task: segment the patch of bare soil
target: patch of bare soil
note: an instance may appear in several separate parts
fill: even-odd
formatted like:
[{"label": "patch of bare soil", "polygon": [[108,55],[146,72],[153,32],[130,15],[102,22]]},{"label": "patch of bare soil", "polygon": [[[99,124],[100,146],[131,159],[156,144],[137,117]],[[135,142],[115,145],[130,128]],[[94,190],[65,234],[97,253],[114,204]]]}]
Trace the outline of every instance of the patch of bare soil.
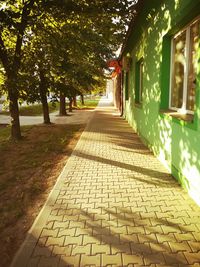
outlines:
[{"label": "patch of bare soil", "polygon": [[0,267],[8,267],[13,259],[14,255],[24,240],[27,232],[30,228],[39,212],[44,204],[49,194],[73,149],[75,146],[83,130],[85,125],[59,125],[53,124],[49,126],[39,125],[26,128],[23,133],[24,137],[22,141],[16,143],[9,141],[0,146],[0,153],[1,157],[0,162],[0,260]]}]

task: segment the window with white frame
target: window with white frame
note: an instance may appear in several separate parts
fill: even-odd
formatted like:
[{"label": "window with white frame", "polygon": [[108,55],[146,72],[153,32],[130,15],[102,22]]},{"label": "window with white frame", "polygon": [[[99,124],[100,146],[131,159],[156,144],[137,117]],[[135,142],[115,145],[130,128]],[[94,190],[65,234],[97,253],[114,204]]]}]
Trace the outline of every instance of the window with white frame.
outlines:
[{"label": "window with white frame", "polygon": [[170,102],[170,108],[176,110],[181,113],[188,113],[192,114],[194,112],[195,96],[195,92],[197,71],[198,57],[198,53],[200,30],[200,19],[197,19],[173,37],[172,42],[172,49],[171,72],[171,79]]},{"label": "window with white frame", "polygon": [[144,66],[144,62],[142,57],[140,60],[136,62],[136,85],[135,89],[136,87],[135,96],[135,102],[139,104],[143,103],[142,102],[143,88],[143,80]]}]

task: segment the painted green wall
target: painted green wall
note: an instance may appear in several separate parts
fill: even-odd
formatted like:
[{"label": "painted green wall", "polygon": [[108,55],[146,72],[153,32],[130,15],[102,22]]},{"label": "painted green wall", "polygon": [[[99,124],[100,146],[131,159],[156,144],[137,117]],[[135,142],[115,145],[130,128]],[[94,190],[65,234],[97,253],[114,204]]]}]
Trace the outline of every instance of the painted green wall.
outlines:
[{"label": "painted green wall", "polygon": [[[127,41],[123,56],[130,52],[132,59],[132,63],[129,72],[129,96],[128,100],[124,99],[125,105],[125,117],[132,126],[140,135],[144,141],[167,167],[172,173],[183,185],[200,206],[200,67],[199,69],[197,86],[196,91],[196,108],[193,123],[187,123],[171,117],[171,116],[162,114],[160,110],[168,107],[169,98],[170,66],[170,62],[171,36],[200,14],[200,0],[169,0],[161,1],[154,0],[146,2],[144,8],[138,17],[132,33]],[[135,72],[136,63],[142,56],[144,59],[144,84],[143,101],[142,105],[135,105],[135,98],[136,70]]]}]

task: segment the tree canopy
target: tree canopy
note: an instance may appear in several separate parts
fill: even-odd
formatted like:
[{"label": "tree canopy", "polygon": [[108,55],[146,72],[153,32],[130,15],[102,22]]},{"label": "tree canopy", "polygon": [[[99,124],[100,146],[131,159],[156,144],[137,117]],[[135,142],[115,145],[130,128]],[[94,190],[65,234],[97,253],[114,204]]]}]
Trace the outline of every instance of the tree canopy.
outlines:
[{"label": "tree canopy", "polygon": [[135,0],[57,0],[0,0],[0,47],[1,77],[3,77],[5,91],[8,95],[12,127],[11,133],[13,138],[21,138],[19,119],[18,99],[21,98],[32,102],[39,99],[44,100],[48,90],[55,92],[61,90],[67,95],[71,95],[74,91],[82,93],[99,85],[103,77],[103,70],[106,66],[107,60],[112,57],[114,52],[122,42],[126,31],[126,26],[134,14],[134,10]]}]

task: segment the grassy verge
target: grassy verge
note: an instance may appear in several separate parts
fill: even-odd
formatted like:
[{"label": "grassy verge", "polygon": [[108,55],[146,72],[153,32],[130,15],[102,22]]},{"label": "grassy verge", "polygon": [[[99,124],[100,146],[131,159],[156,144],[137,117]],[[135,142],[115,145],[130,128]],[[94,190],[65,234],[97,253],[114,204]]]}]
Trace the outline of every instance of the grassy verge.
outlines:
[{"label": "grassy verge", "polygon": [[74,147],[85,125],[57,125],[53,124],[48,126],[43,125],[33,126],[22,126],[23,141],[15,142],[9,140],[10,131],[10,127],[0,127],[0,149],[1,153],[0,176],[0,245],[1,248],[0,253],[1,263],[4,267],[8,266],[14,255],[24,238],[27,231],[30,227],[44,202],[62,169],[67,159]]},{"label": "grassy verge", "polygon": [[[43,114],[42,105],[40,104],[34,104],[36,105],[21,106],[19,107],[19,111],[21,116],[39,116]],[[55,103],[55,104],[50,103],[48,104],[49,106],[49,112],[51,113],[57,111],[59,108],[59,103]],[[5,115],[9,115],[9,111],[2,111],[1,114]]]},{"label": "grassy verge", "polygon": [[[42,105],[40,104],[35,104],[37,105],[24,106],[20,107],[20,115],[23,116],[39,116],[43,114]],[[53,103],[48,103],[49,108],[49,112],[51,113],[57,111],[59,107],[59,104],[57,103],[51,104]]]},{"label": "grassy verge", "polygon": [[[21,117],[22,116],[41,116],[43,113],[41,104],[34,104],[36,105],[22,106],[19,107]],[[83,106],[80,101],[79,99],[77,102],[77,107],[74,108],[77,109],[93,109],[98,105],[99,99],[99,98],[95,99],[85,99],[84,104]],[[53,103],[49,103],[49,112],[51,113],[59,110],[59,103],[55,102],[57,103],[51,104]],[[5,115],[9,115],[9,112],[7,111],[2,111],[0,114]],[[66,108],[68,108],[68,105],[66,105]]]},{"label": "grassy verge", "polygon": [[83,106],[80,100],[77,101],[77,108],[80,109],[91,109],[95,108],[98,104],[99,103],[99,99],[86,99],[85,101],[84,99],[84,104]]}]

